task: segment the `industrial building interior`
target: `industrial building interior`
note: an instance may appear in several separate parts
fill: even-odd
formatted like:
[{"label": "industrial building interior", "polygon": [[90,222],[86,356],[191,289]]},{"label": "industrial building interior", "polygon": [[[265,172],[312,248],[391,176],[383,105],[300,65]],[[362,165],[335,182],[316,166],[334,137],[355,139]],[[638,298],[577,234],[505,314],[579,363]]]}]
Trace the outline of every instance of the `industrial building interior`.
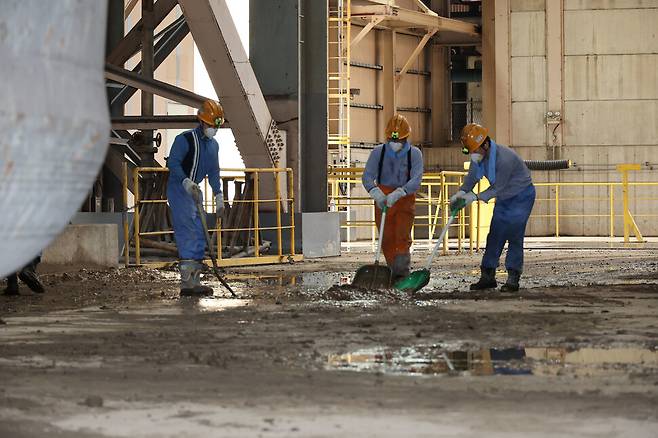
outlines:
[{"label": "industrial building interior", "polygon": [[[658,437],[658,161],[658,0],[55,0],[2,0],[0,19],[0,129],[0,280],[0,394],[0,437],[482,437]],[[513,157],[534,197],[523,220],[504,211],[521,197],[504,198],[506,157]],[[403,181],[387,190],[381,174],[391,156]],[[400,205],[413,194],[412,213],[403,234]],[[413,153],[418,153],[418,185],[411,194]],[[488,265],[502,232],[500,265]],[[471,148],[469,126],[484,132]],[[396,231],[384,233],[386,214]]]}]

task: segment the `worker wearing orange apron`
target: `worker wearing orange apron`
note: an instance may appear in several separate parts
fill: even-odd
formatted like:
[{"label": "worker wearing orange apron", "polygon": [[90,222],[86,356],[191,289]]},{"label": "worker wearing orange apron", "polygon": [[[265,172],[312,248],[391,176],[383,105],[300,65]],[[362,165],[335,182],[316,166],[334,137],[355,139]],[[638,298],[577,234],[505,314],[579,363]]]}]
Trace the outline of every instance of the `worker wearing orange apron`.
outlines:
[{"label": "worker wearing orange apron", "polygon": [[386,126],[387,142],[374,148],[367,161],[362,180],[363,185],[375,202],[375,215],[377,227],[380,227],[383,207],[388,207],[382,244],[383,253],[395,279],[409,275],[411,238],[411,232],[415,215],[415,194],[420,187],[423,173],[423,159],[421,150],[409,143],[410,125],[404,116],[395,114]]}]

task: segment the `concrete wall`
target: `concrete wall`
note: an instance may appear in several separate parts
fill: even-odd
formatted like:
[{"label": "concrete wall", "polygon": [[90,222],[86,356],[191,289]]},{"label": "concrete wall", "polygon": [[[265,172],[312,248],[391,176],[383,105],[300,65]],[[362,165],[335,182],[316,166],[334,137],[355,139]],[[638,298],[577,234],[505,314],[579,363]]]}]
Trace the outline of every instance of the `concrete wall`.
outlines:
[{"label": "concrete wall", "polygon": [[[484,7],[484,62],[494,62],[494,66],[483,66],[485,121],[494,133],[494,138],[511,145],[526,159],[569,158],[577,165],[573,170],[560,172],[533,172],[533,179],[538,182],[600,182],[621,180],[615,165],[623,163],[643,163],[642,170],[632,174],[631,181],[658,181],[655,154],[658,138],[658,0],[495,0]],[[560,189],[561,235],[608,235],[610,231],[608,189],[604,187],[577,187]],[[656,218],[641,215],[658,215],[657,187],[631,189],[631,210],[643,235],[658,235]],[[455,150],[438,149],[425,152],[427,166],[456,168],[463,159]],[[528,229],[530,235],[550,235],[556,230],[553,218],[533,218]],[[555,212],[554,203],[541,200],[554,197],[554,193],[540,187],[533,215],[549,215]],[[564,120],[558,125],[546,123],[546,111],[561,111]],[[616,189],[614,207],[616,214],[622,213],[621,189]],[[616,236],[623,232],[620,216],[615,221]],[[585,214],[591,217],[567,217]]]},{"label": "concrete wall", "polygon": [[118,227],[114,224],[86,224],[84,225],[70,225],[43,251],[42,260],[44,264],[78,265],[100,267],[118,267]]},{"label": "concrete wall", "polygon": [[[376,143],[385,141],[384,130],[390,108],[381,110],[357,108],[351,108],[351,139],[353,143]],[[375,70],[352,66],[350,87],[360,89],[360,94],[353,99],[354,103],[386,106],[384,76],[391,73],[385,70]],[[406,74],[396,94],[396,107],[417,108],[431,108],[431,77],[414,74]],[[374,29],[352,49],[351,58],[352,62],[384,66],[387,47],[384,41],[387,31]],[[419,112],[398,111],[410,121],[412,131],[411,140],[414,144],[428,143],[432,141],[430,129],[431,123],[431,114]],[[421,37],[397,33],[394,54],[394,64],[396,69],[401,69],[419,42]],[[429,44],[420,54],[409,69],[427,72],[430,68]],[[361,26],[353,25],[351,31],[353,37],[361,31]]]}]

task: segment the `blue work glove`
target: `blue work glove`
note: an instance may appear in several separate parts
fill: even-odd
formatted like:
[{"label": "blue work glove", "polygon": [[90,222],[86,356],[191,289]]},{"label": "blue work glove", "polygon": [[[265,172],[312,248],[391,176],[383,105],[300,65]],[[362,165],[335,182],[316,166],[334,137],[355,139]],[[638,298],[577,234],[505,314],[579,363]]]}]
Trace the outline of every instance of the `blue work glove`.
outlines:
[{"label": "blue work glove", "polygon": [[182,184],[187,193],[197,202],[200,201],[201,197],[201,191],[200,187],[189,178],[185,178],[182,182]]},{"label": "blue work glove", "polygon": [[371,197],[379,208],[382,209],[386,204],[387,197],[379,187],[375,187],[368,192]]},{"label": "blue work glove", "polygon": [[406,191],[402,188],[397,188],[387,196],[386,200],[386,204],[389,208],[393,206],[398,200],[407,195]]},{"label": "blue work glove", "polygon": [[219,192],[219,193],[215,195],[216,213],[217,217],[221,217],[223,213],[225,208],[224,203],[223,192]]}]

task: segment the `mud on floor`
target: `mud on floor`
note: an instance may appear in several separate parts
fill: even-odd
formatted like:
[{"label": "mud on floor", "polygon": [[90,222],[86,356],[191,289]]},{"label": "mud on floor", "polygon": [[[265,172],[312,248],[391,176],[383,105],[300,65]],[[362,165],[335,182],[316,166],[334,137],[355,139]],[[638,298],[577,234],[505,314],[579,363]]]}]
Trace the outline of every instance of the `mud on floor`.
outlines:
[{"label": "mud on floor", "polygon": [[350,433],[360,436],[654,436],[658,426],[658,364],[658,282],[650,274],[657,269],[652,252],[533,252],[528,255],[523,291],[512,294],[468,291],[468,284],[477,278],[478,256],[441,257],[433,269],[433,282],[417,294],[357,289],[339,284],[367,260],[352,256],[292,265],[230,270],[226,276],[240,297],[233,300],[209,274],[204,279],[216,288],[215,298],[179,300],[176,271],[143,269],[59,272],[43,275],[49,291],[39,296],[24,290],[17,298],[0,297],[0,436],[64,436],[71,437],[144,436],[333,436]]}]

